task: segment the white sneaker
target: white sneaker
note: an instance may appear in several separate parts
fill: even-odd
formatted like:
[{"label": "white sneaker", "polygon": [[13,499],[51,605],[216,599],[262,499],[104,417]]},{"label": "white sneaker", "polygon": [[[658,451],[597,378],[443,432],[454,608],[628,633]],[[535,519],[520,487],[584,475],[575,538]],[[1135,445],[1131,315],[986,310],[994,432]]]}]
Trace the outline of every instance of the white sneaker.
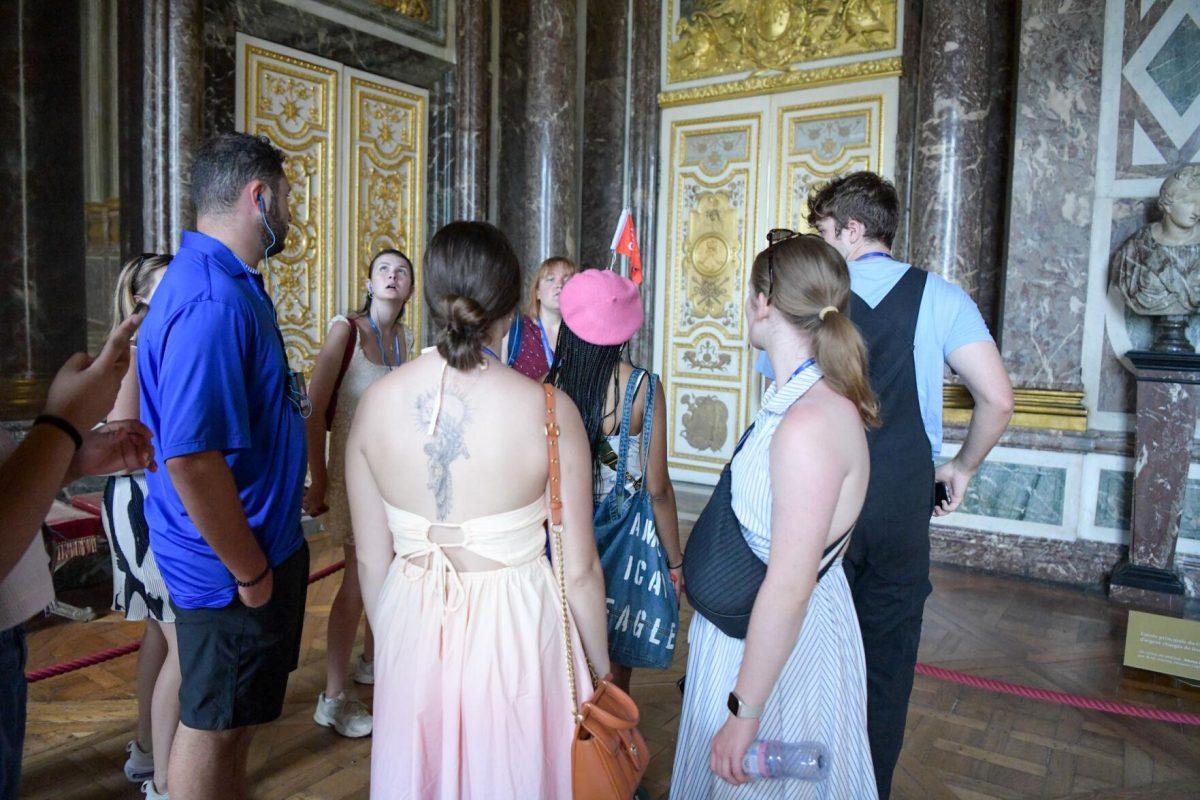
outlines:
[{"label": "white sneaker", "polygon": [[331,727],[340,735],[350,738],[360,738],[371,734],[373,726],[372,716],[362,703],[346,699],[344,692],[334,699],[327,699],[323,691],[319,696],[313,719],[319,726]]},{"label": "white sneaker", "polygon": [[367,661],[360,652],[354,667],[352,678],[355,683],[366,685],[374,685],[374,676],[373,661]]},{"label": "white sneaker", "polygon": [[126,749],[130,755],[124,765],[124,772],[128,780],[135,783],[152,778],[154,771],[154,764],[153,753],[141,750],[136,740],[128,742]]},{"label": "white sneaker", "polygon": [[169,793],[161,793],[156,790],[153,779],[143,781],[141,789],[145,796],[146,800],[169,800]]}]

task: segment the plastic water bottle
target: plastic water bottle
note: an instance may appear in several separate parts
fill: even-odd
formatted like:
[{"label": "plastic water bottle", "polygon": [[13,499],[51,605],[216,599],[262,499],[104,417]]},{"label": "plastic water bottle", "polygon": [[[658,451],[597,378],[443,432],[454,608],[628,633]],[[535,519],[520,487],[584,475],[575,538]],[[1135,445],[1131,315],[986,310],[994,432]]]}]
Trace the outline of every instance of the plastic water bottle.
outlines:
[{"label": "plastic water bottle", "polygon": [[780,778],[789,778],[816,782],[825,780],[829,774],[830,760],[828,752],[823,745],[813,742],[790,743],[772,740],[758,740],[753,742],[743,757],[742,768],[747,777],[753,780]]}]

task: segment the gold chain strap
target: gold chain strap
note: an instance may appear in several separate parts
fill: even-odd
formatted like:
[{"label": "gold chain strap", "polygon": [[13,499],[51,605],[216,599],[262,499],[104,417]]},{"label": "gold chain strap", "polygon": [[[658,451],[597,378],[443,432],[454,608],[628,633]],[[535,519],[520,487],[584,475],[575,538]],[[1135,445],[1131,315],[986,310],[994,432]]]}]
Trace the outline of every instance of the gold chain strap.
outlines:
[{"label": "gold chain strap", "polygon": [[571,700],[571,714],[577,724],[582,719],[579,708],[573,649],[569,620],[569,611],[566,588],[562,538],[563,530],[561,508],[561,471],[559,457],[558,438],[560,431],[556,421],[554,387],[544,384],[546,412],[546,421],[545,425],[549,466],[549,509],[550,527],[553,543],[557,577],[560,593],[565,648]]}]

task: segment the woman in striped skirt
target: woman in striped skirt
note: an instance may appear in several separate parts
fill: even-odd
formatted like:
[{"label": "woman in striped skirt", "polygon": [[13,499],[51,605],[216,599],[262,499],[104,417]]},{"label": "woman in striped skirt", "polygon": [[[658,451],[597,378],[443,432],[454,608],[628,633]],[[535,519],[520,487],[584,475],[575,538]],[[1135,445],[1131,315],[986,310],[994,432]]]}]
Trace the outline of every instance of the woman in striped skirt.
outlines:
[{"label": "woman in striped skirt", "polygon": [[[136,684],[138,719],[135,737],[126,747],[129,754],[123,770],[130,781],[139,782],[150,800],[166,796],[169,753],[179,718],[178,694],[181,680],[175,643],[174,616],[167,589],[150,548],[150,536],[143,509],[147,486],[143,473],[111,476],[106,483],[102,521],[109,541],[113,570],[113,609],[124,613],[126,620],[147,622],[138,661]],[[119,274],[113,313],[117,323],[134,313],[145,311],[171,257],[166,255],[145,254],[128,262]],[[136,358],[131,358],[129,368],[108,421],[140,418]]]},{"label": "woman in striped skirt", "polygon": [[[839,253],[818,237],[785,232],[754,260],[746,308],[751,344],[766,351],[781,380],[766,391],[760,411],[732,462],[732,507],[749,547],[768,567],[758,591],[745,640],[729,637],[698,612],[690,626],[687,680],[670,793],[672,800],[711,798],[829,798],[839,800],[877,798],[867,734],[865,670],[861,634],[840,560],[865,496],[869,474],[865,425],[877,424],[876,405],[866,376],[863,343],[847,315],[850,293],[848,268]],[[741,760],[754,740],[819,743],[830,755],[830,772],[823,782],[778,778],[748,784]]]}]

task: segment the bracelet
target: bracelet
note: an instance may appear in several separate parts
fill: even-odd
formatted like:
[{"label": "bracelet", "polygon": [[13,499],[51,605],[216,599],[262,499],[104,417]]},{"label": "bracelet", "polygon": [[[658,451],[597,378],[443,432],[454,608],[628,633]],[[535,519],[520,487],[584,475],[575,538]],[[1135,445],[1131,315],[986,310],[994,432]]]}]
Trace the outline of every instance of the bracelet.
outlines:
[{"label": "bracelet", "polygon": [[673,566],[668,562],[668,569],[670,570],[674,570],[682,568],[683,564],[682,560],[679,564]]},{"label": "bracelet", "polygon": [[33,425],[47,424],[58,429],[70,437],[74,445],[76,452],[82,447],[83,441],[82,437],[77,429],[68,421],[58,416],[46,414],[42,414],[35,418]]},{"label": "bracelet", "polygon": [[252,587],[263,581],[271,570],[269,562],[264,569],[257,577],[249,581],[241,581],[235,577],[235,582],[239,587],[248,588]]}]

